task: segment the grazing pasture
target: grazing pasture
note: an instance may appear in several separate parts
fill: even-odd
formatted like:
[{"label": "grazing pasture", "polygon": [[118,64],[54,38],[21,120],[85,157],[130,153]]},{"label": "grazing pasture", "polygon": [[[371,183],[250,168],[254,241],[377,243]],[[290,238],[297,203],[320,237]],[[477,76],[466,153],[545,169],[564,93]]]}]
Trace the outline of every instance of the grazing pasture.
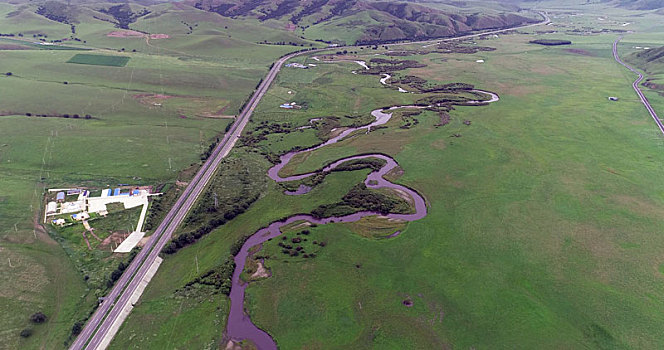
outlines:
[{"label": "grazing pasture", "polygon": [[[628,20],[637,32],[624,39],[619,48],[627,53],[637,46],[663,44],[657,15],[590,4],[572,10],[556,10],[572,1],[537,3],[549,8],[554,24],[476,41],[497,51],[471,53],[423,54],[421,44],[406,46],[414,54],[398,58],[418,61],[426,66],[394,72],[391,82],[413,75],[434,85],[461,82],[500,94],[501,101],[487,106],[454,107],[443,126],[439,112],[426,111],[418,115],[396,111],[388,124],[294,160],[284,173],[300,173],[317,169],[343,156],[377,151],[395,157],[402,169],[390,177],[420,192],[429,204],[427,218],[411,223],[340,223],[309,228],[306,249],[316,249],[315,259],[298,259],[282,256],[275,240],[257,253],[270,256],[264,263],[273,276],[253,283],[247,290],[247,311],[257,325],[270,333],[281,348],[553,348],[662,348],[664,271],[662,228],[661,168],[664,143],[631,90],[632,74],[613,62],[610,45]],[[44,188],[73,185],[164,184],[175,192],[189,179],[183,169],[194,169],[275,59],[297,47],[256,43],[297,39],[297,34],[270,30],[267,39],[258,20],[241,21],[161,3],[159,10],[132,23],[132,29],[170,35],[162,39],[109,37],[113,24],[85,16],[75,28],[81,41],[70,44],[105,56],[117,51],[130,58],[124,70],[89,64],[66,64],[73,53],[60,50],[0,50],[3,74],[0,78],[0,230],[2,259],[0,293],[0,344],[9,348],[65,348],[75,321],[84,320],[99,297],[82,269],[108,256],[56,245],[57,239],[81,244],[74,230],[45,230],[38,224]],[[338,201],[368,174],[365,170],[331,173],[306,196],[287,196],[281,184],[247,181],[241,185],[261,195],[245,212],[167,258],[111,345],[111,349],[218,348],[229,307],[225,295],[205,287],[184,290],[184,285],[225,262],[237,240],[280,218]],[[348,126],[368,123],[373,109],[413,103],[422,96],[397,91],[397,84],[380,85],[378,75],[352,74],[364,68],[350,61],[327,64],[302,56],[299,63],[318,65],[310,70],[284,69],[257,109],[238,146],[230,155],[235,166],[213,185],[221,199],[223,188],[266,171],[276,155],[296,147],[310,147]],[[71,27],[0,3],[0,32],[20,31],[60,38],[70,35]],[[327,27],[345,41],[356,40],[361,31],[340,32],[340,27],[318,26],[306,30],[307,37],[321,37]],[[356,49],[352,59],[394,58],[382,47]],[[579,51],[529,44],[530,39],[569,39]],[[91,118],[34,118],[37,114],[91,114]],[[34,325],[28,318],[40,310],[48,317],[45,323]],[[658,93],[646,92],[656,109],[664,106]],[[303,109],[283,110],[277,106],[295,101]],[[265,140],[244,143],[268,129]],[[619,96],[619,102],[607,102],[607,96]],[[33,331],[29,338],[19,336],[26,329]],[[398,228],[400,236],[384,238]],[[108,273],[110,265],[94,265]]]},{"label": "grazing pasture", "polygon": [[[283,172],[290,174],[311,171],[341,157],[368,152],[383,152],[395,157],[404,172],[396,180],[421,192],[429,205],[428,217],[401,227],[401,234],[390,239],[368,232],[364,225],[333,224],[309,228],[307,239],[327,242],[314,259],[284,256],[276,238],[259,251],[272,276],[252,283],[247,290],[247,311],[257,325],[270,333],[281,348],[483,348],[658,348],[664,346],[659,333],[663,320],[661,257],[664,242],[656,233],[661,231],[662,185],[658,182],[664,142],[631,89],[632,75],[613,62],[610,46],[618,33],[607,32],[590,35],[556,33],[556,38],[573,41],[583,55],[567,51],[564,47],[532,46],[528,41],[547,36],[532,29],[522,34],[502,35],[479,42],[497,51],[468,54],[415,54],[405,57],[428,65],[395,73],[395,80],[410,74],[436,84],[463,82],[499,94],[502,100],[488,106],[455,107],[447,124],[439,127],[440,115],[428,111],[416,116],[396,113],[386,127],[352,137],[303,157]],[[192,309],[187,303],[166,305],[174,291],[199,273],[223,261],[224,254],[235,238],[250,233],[274,220],[295,213],[307,213],[319,204],[335,202],[363,178],[363,171],[332,173],[310,193],[299,197],[283,195],[276,183],[245,213],[165,261],[173,268],[157,274],[144,299],[112,345],[119,350],[135,335],[130,326],[145,323],[151,311],[183,328]],[[377,76],[350,73],[360,67],[352,62],[319,65],[309,70],[285,70],[258,108],[246,133],[254,135],[264,124],[289,123],[292,128],[310,125],[313,117],[341,127],[379,107],[412,102],[415,97],[381,85]],[[272,133],[265,141],[246,147],[265,154],[279,153],[295,145],[309,146],[317,142],[311,130]],[[573,17],[554,11],[554,28],[560,30],[603,25],[591,16]],[[160,342],[171,333],[155,321],[155,336],[141,335],[143,343]],[[277,105],[292,101],[308,107],[297,110],[280,110]],[[404,117],[419,119],[415,126],[402,129]],[[356,58],[368,60],[381,50],[362,53]],[[610,12],[618,23],[628,12]],[[227,312],[225,302],[217,311],[206,305],[210,312]],[[620,103],[608,102],[607,96],[620,96]],[[211,334],[213,321],[200,327]]]},{"label": "grazing pasture", "polygon": [[[86,17],[76,24],[76,35],[81,41],[70,40],[42,46],[34,35],[49,41],[72,35],[70,26],[46,19],[18,6],[0,3],[0,33],[14,33],[15,37],[0,37],[0,52],[0,88],[2,95],[0,106],[0,247],[3,258],[0,270],[3,282],[0,291],[0,313],[7,316],[0,319],[0,349],[65,348],[75,322],[85,319],[103,292],[98,286],[124,257],[111,254],[91,241],[95,249],[89,252],[77,229],[56,230],[40,226],[43,192],[47,188],[75,186],[104,187],[121,183],[158,186],[166,183],[174,192],[179,188],[175,183],[180,171],[200,162],[201,156],[232,121],[239,108],[275,59],[293,47],[260,45],[253,41],[228,39],[224,46],[209,46],[204,43],[217,34],[179,34],[169,30],[188,14],[173,12],[176,18],[158,29],[173,35],[169,39],[117,38],[106,36],[116,29],[110,23]],[[82,63],[102,63],[115,65],[67,64],[73,55],[72,49],[87,51]],[[44,312],[48,318],[44,324],[32,325],[28,317],[38,311]],[[223,28],[223,24],[212,22],[209,15],[199,22],[207,28]],[[136,25],[147,31],[155,24],[141,19]],[[228,28],[229,36],[242,29],[240,25]],[[21,332],[29,328],[32,332],[29,337],[20,337]],[[179,180],[189,181],[186,172]],[[36,115],[60,116],[47,119]],[[115,231],[127,231],[124,224]],[[122,69],[116,59],[124,60]]]}]

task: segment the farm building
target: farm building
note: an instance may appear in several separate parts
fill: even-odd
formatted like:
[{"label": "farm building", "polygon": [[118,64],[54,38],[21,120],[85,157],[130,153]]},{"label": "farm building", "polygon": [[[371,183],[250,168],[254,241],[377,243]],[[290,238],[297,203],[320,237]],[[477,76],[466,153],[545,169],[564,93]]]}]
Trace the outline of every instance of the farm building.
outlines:
[{"label": "farm building", "polygon": [[86,190],[84,190],[80,192],[78,196],[78,201],[82,201],[87,197],[89,196],[90,192]]},{"label": "farm building", "polygon": [[52,224],[60,226],[63,226],[64,225],[66,221],[64,219],[60,218],[58,219],[56,219],[52,220]]},{"label": "farm building", "polygon": [[58,192],[56,195],[56,200],[61,203],[65,201],[65,192]]},{"label": "farm building", "polygon": [[52,214],[57,212],[57,203],[52,201],[47,204],[46,214]]},{"label": "farm building", "polygon": [[84,203],[82,202],[66,202],[65,204],[64,202],[62,209],[62,213],[70,213],[80,211],[83,209]]},{"label": "farm building", "polygon": [[286,103],[287,104],[282,104],[278,107],[285,109],[293,109],[294,107],[293,105]]}]

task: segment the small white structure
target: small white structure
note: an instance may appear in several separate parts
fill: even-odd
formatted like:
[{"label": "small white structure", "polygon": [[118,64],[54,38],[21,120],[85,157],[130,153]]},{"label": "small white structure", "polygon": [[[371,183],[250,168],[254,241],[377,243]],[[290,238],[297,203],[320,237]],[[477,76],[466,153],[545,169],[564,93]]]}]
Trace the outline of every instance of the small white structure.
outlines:
[{"label": "small white structure", "polygon": [[57,212],[57,203],[52,201],[47,204],[46,214],[53,214]]},{"label": "small white structure", "polygon": [[482,59],[478,59],[480,60],[476,60],[476,63],[482,63],[486,62]]},{"label": "small white structure", "polygon": [[67,222],[64,219],[60,218],[58,219],[52,220],[52,224],[60,226],[62,226]]},{"label": "small white structure", "polygon": [[618,101],[618,97],[615,97],[611,96],[607,98],[611,101]]},{"label": "small white structure", "polygon": [[286,67],[293,68],[295,68],[305,69],[310,68],[302,64],[296,62],[290,63],[286,64]]},{"label": "small white structure", "polygon": [[73,220],[79,221],[88,219],[91,216],[86,212],[80,212],[82,213],[72,214],[71,216]]}]

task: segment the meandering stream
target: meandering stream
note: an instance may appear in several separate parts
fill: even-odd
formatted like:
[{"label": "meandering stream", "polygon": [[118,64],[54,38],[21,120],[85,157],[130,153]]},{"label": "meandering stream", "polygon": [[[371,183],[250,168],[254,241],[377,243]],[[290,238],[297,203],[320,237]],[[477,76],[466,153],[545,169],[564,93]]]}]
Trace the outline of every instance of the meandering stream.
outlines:
[{"label": "meandering stream", "polygon": [[[270,350],[277,349],[276,344],[270,335],[253,324],[250,318],[244,311],[245,288],[249,285],[242,281],[240,277],[251,249],[281,234],[281,228],[292,223],[303,220],[320,225],[331,223],[345,223],[354,222],[368,216],[382,215],[376,212],[362,211],[349,215],[319,219],[307,214],[300,214],[292,216],[284,220],[272,222],[268,227],[258,230],[246,241],[235,258],[236,267],[232,277],[232,286],[230,294],[231,305],[226,330],[226,337],[234,341],[249,340],[255,344],[259,350]],[[383,176],[398,166],[397,162],[391,157],[381,154],[367,154],[343,158],[336,161],[320,170],[329,171],[348,161],[369,158],[376,158],[384,160],[386,164],[378,170],[370,173],[365,180],[365,185],[369,188],[375,189],[382,188],[391,188],[401,191],[411,197],[415,210],[414,214],[387,214],[388,218],[406,221],[412,221],[420,219],[426,216],[427,210],[424,198],[412,189],[387,181]],[[395,106],[388,109],[376,109],[371,113],[376,120],[368,125],[346,129],[338,135],[317,146],[303,150],[290,152],[280,157],[280,162],[268,170],[268,177],[277,182],[284,182],[302,180],[317,173],[319,171],[283,177],[278,173],[298,154],[313,151],[331,145],[360,130],[369,130],[373,127],[387,123],[393,115],[389,112],[401,108],[427,108],[427,106]],[[491,95],[491,99],[484,101],[470,101],[471,105],[498,101],[499,97],[493,93],[480,90],[471,90]],[[297,191],[286,191],[290,195],[301,195],[307,193],[311,188],[301,186]]]}]

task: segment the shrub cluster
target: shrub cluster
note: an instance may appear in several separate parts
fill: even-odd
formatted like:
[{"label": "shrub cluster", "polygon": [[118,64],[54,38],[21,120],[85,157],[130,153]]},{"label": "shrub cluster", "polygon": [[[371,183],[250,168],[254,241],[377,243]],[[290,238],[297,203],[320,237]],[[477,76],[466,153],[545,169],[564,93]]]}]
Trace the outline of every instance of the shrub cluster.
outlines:
[{"label": "shrub cluster", "polygon": [[404,200],[390,197],[384,194],[368,189],[364,183],[355,186],[343,197],[341,202],[330,204],[322,205],[312,211],[312,215],[317,218],[322,218],[336,216],[345,216],[361,210],[376,212],[384,215],[399,211],[404,208],[409,206]]},{"label": "shrub cluster", "polygon": [[30,320],[32,323],[39,324],[44,323],[47,319],[46,315],[39,311],[30,316]]},{"label": "shrub cluster", "polygon": [[421,68],[427,65],[414,60],[393,60],[381,58],[374,58],[370,60],[371,65],[370,69],[361,71],[358,73],[365,74],[370,74],[374,75],[387,73],[412,68]]},{"label": "shrub cluster", "polygon": [[229,296],[232,285],[232,276],[235,269],[236,265],[232,256],[229,256],[223,263],[207,271],[186,284],[185,287],[189,287],[195,284],[199,284],[213,286],[220,292]]},{"label": "shrub cluster", "polygon": [[536,39],[538,40],[534,40],[530,41],[530,43],[548,46],[569,45],[573,43],[572,42],[568,40],[550,39]]},{"label": "shrub cluster", "polygon": [[[301,244],[309,239],[305,238],[299,237],[294,237],[289,240],[287,236],[282,236],[282,241],[277,244],[281,249],[282,253],[291,257],[297,257],[301,255],[304,259],[311,258],[315,258],[317,253],[313,252],[307,252]],[[308,230],[304,230],[297,233],[297,236],[302,236],[300,235],[308,236],[311,232]],[[315,240],[313,243],[315,245],[319,245],[321,248],[326,246],[326,242],[320,241],[320,242]]]}]

